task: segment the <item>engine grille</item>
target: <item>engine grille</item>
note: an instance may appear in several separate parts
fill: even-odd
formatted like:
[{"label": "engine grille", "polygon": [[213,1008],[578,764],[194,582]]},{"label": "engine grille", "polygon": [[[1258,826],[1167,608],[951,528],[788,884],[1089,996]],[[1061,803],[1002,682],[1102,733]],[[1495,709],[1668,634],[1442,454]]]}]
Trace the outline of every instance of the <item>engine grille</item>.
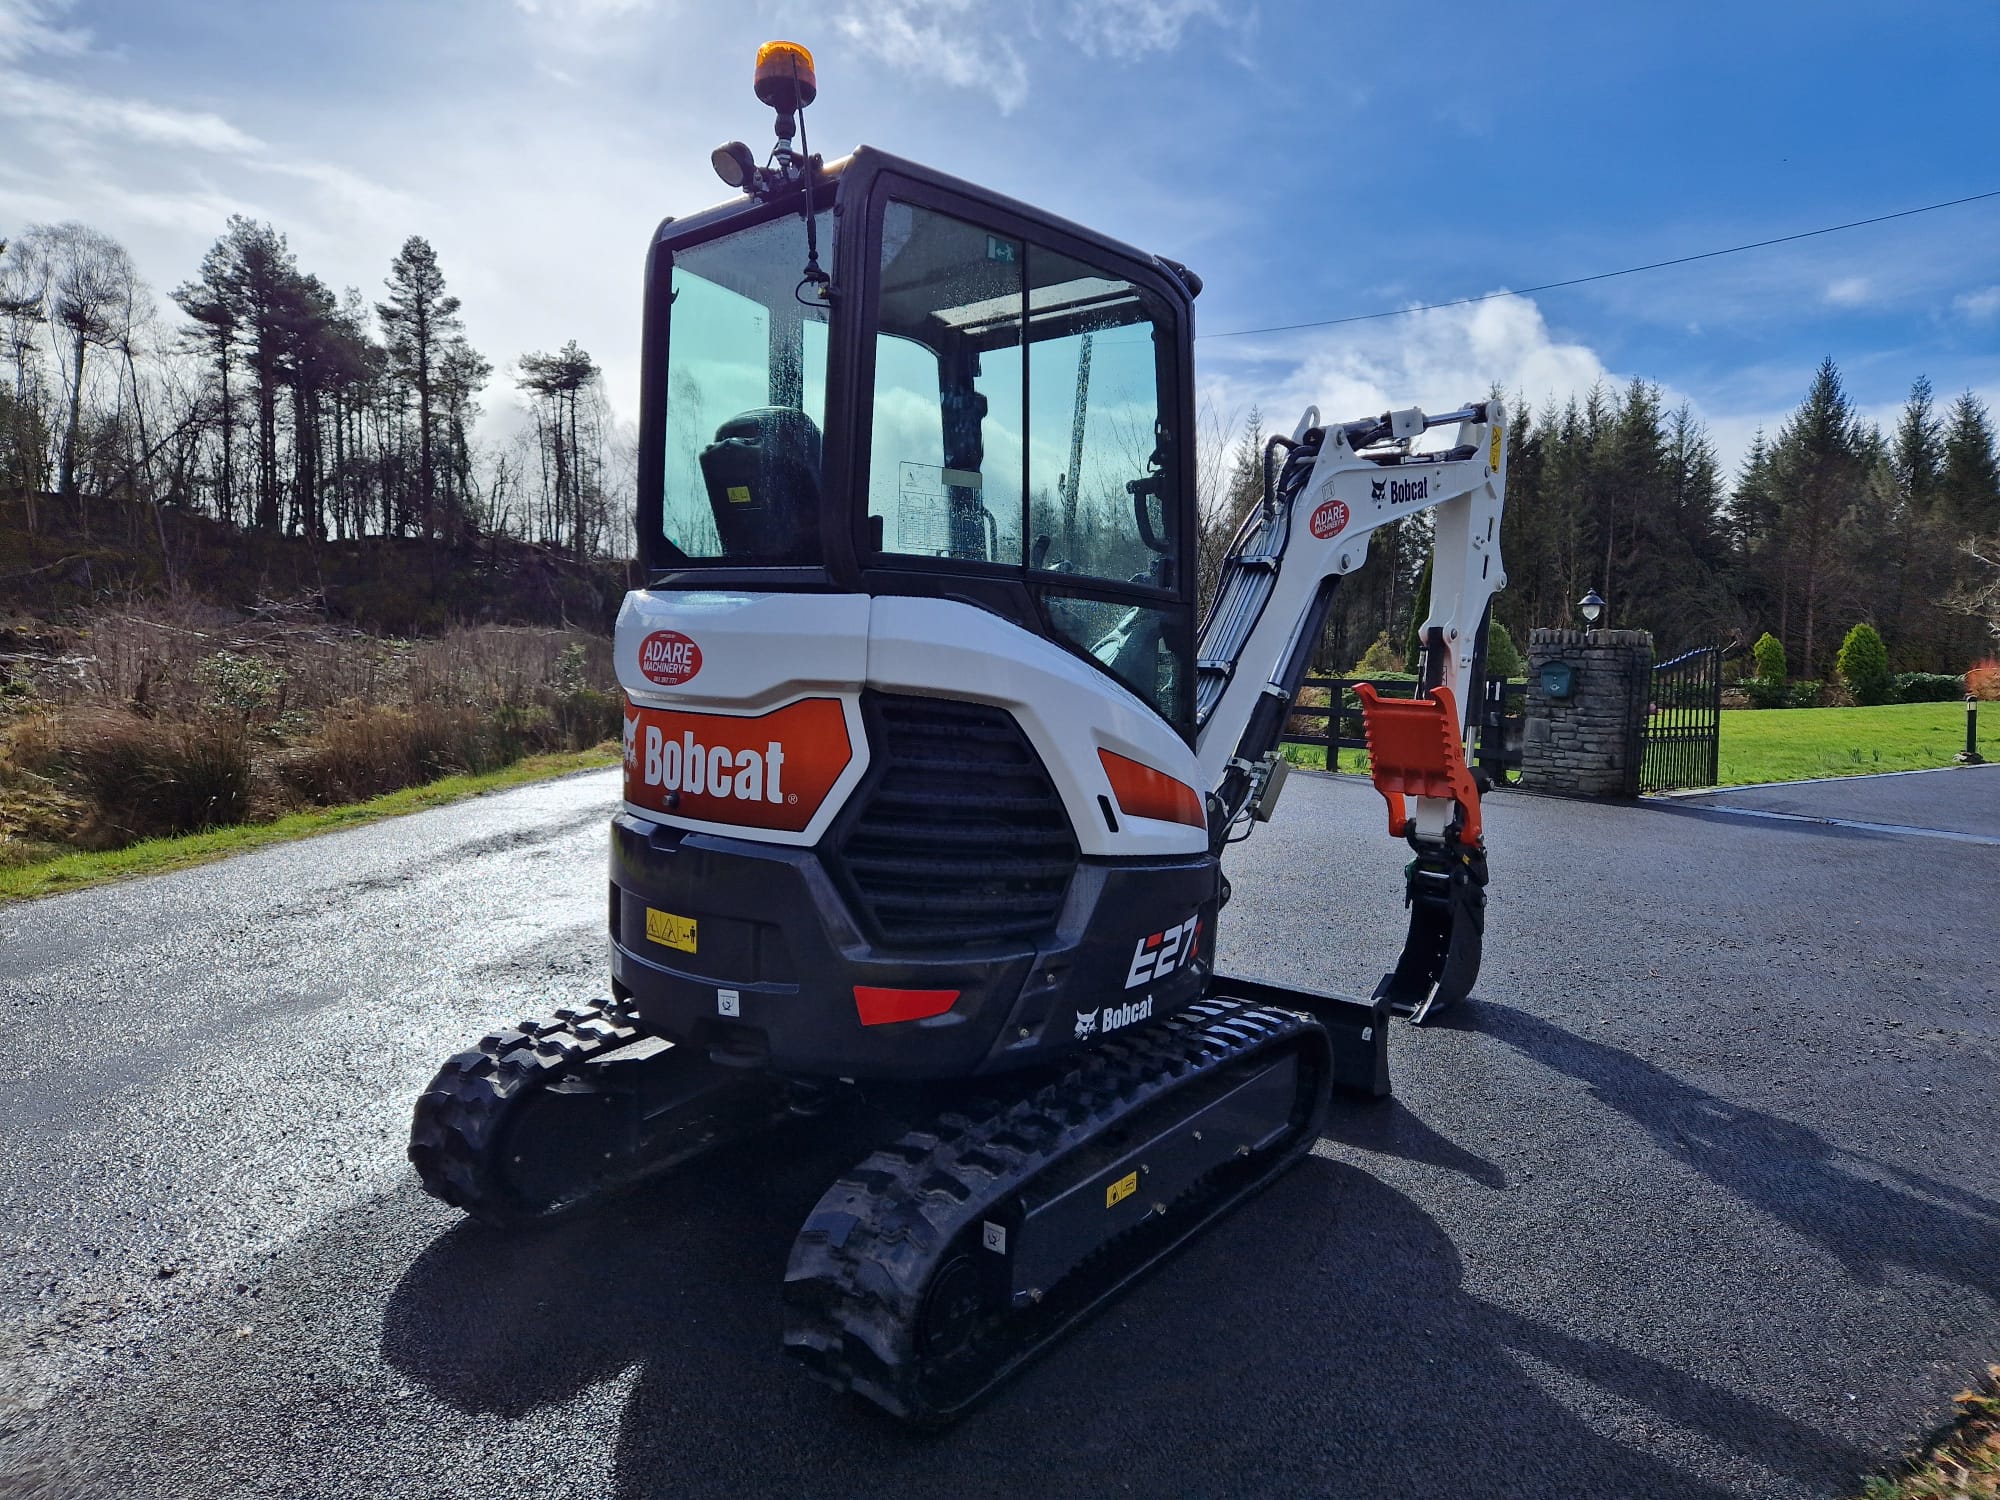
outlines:
[{"label": "engine grille", "polygon": [[867,702],[874,762],[854,816],[838,839],[839,858],[861,906],[883,941],[916,947],[1028,938],[1047,930],[1059,912],[1079,854],[1063,804],[1039,757],[1010,714],[994,707],[948,700],[871,695]]}]

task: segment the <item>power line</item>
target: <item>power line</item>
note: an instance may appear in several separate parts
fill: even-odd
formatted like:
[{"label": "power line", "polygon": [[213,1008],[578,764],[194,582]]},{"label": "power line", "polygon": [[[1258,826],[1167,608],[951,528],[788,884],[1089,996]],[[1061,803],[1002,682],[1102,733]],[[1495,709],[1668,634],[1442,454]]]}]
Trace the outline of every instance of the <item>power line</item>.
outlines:
[{"label": "power line", "polygon": [[1575,286],[1725,256],[1914,216],[1999,197],[2000,189],[1947,201],[1782,236],[1596,274],[1423,305],[1274,326],[1196,334],[1198,338],[1225,338],[1306,330],[1397,317]]}]

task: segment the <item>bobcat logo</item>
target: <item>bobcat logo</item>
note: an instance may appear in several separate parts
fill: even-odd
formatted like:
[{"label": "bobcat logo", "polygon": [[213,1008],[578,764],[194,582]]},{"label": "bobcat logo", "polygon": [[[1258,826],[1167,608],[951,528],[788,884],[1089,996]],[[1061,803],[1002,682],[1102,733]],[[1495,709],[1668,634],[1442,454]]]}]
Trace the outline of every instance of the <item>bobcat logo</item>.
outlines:
[{"label": "bobcat logo", "polygon": [[1098,1011],[1094,1009],[1092,1011],[1078,1013],[1075,1023],[1075,1037],[1080,1040],[1087,1039],[1095,1033],[1098,1020]]},{"label": "bobcat logo", "polygon": [[639,722],[637,718],[627,715],[623,721],[623,757],[625,766],[629,768],[638,766],[638,758],[636,737]]},{"label": "bobcat logo", "polygon": [[1371,481],[1371,499],[1378,503],[1384,501],[1388,482],[1385,478]]}]

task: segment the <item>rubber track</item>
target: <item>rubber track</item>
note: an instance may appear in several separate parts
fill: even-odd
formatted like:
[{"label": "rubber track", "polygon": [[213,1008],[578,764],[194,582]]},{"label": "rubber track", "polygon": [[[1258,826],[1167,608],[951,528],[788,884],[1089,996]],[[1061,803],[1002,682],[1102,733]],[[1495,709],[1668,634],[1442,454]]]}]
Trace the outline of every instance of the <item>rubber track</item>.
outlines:
[{"label": "rubber track", "polygon": [[1044,1305],[1019,1314],[988,1314],[971,1372],[929,1370],[916,1344],[932,1276],[967,1244],[973,1227],[1045,1169],[1203,1073],[1319,1032],[1318,1023],[1291,1012],[1208,998],[1174,1015],[1104,1042],[1061,1079],[976,1116],[952,1112],[874,1152],[829,1189],[795,1241],[787,1271],[785,1346],[822,1381],[861,1396],[907,1422],[930,1427],[947,1422],[1233,1203],[1276,1177],[1310,1149],[1324,1116],[1328,1068],[1325,1039],[1301,1064],[1312,1101],[1294,1138],[1275,1148],[1257,1177],[1190,1207],[1193,1190],[1157,1226],[1138,1226],[1107,1244],[1054,1288]]},{"label": "rubber track", "polygon": [[548,1021],[530,1021],[486,1035],[477,1045],[450,1058],[415,1104],[408,1154],[426,1192],[486,1223],[514,1226],[556,1215],[518,1202],[506,1187],[498,1151],[498,1135],[521,1098],[600,1056],[638,1038],[639,1031],[616,1001],[560,1008]]}]

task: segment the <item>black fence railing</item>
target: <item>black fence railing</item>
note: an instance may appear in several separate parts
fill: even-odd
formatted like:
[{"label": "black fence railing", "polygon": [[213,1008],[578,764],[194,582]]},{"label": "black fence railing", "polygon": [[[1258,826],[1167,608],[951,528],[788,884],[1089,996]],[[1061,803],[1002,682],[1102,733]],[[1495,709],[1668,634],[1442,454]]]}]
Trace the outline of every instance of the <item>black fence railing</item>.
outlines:
[{"label": "black fence railing", "polygon": [[[1282,743],[1323,747],[1328,771],[1338,771],[1341,750],[1366,751],[1361,705],[1352,689],[1365,681],[1384,697],[1415,697],[1417,682],[1407,678],[1338,677],[1305,679],[1292,708]],[[1485,679],[1477,714],[1472,764],[1493,786],[1518,782],[1526,690],[1525,683],[1491,675]]]}]

